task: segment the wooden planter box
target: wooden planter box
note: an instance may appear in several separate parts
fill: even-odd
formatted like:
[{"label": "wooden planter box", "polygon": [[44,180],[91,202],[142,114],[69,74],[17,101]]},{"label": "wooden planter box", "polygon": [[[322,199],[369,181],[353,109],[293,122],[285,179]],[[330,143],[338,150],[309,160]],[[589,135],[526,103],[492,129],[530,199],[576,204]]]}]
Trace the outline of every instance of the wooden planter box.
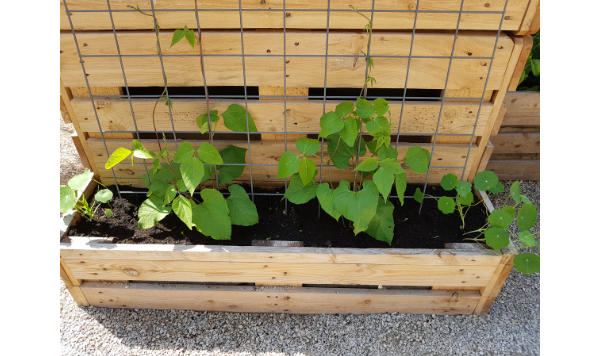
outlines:
[{"label": "wooden planter box", "polygon": [[513,255],[500,255],[469,243],[448,244],[445,249],[365,249],[343,248],[270,247],[187,245],[155,245],[111,244],[110,239],[61,236],[60,253],[61,276],[72,296],[78,304],[98,307],[204,310],[211,311],[307,314],[320,313],[381,313],[390,312],[440,314],[467,314],[486,315],[512,268]]}]

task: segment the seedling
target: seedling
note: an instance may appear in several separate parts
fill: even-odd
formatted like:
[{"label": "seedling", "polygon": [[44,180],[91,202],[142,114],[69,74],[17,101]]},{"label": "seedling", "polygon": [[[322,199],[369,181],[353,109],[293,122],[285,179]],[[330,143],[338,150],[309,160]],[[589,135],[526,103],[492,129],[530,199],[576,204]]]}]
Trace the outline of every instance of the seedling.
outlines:
[{"label": "seedling", "polygon": [[[113,197],[113,193],[107,189],[98,190],[91,205],[88,202],[83,194],[83,190],[93,178],[93,174],[87,167],[83,173],[75,176],[70,179],[67,186],[61,185],[60,188],[60,212],[64,214],[73,209],[77,211],[83,216],[90,221],[93,221],[94,216],[101,203],[108,203]],[[105,216],[109,217],[113,216],[112,210],[108,207],[105,211]],[[103,185],[98,182],[98,184]]]}]

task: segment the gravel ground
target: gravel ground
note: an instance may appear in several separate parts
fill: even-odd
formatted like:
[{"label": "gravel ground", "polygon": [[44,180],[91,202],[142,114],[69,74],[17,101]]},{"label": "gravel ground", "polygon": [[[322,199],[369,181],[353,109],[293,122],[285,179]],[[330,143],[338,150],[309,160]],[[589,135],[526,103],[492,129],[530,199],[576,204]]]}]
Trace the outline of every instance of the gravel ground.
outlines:
[{"label": "gravel ground", "polygon": [[[324,355],[482,355],[490,356],[505,355],[540,355],[540,274],[522,275],[513,269],[487,317],[397,314],[353,315],[306,315],[213,313],[188,311],[156,310],[127,310],[86,307],[77,307],[61,280],[60,284],[60,310],[61,354],[66,355]],[[65,125],[61,117],[61,184],[66,183],[71,176],[84,170],[69,137],[73,125]],[[523,194],[527,195],[539,209],[540,195],[540,182],[526,182],[521,184]],[[501,194],[493,198],[494,204],[502,204],[507,194]],[[508,190],[512,182],[504,182]]]}]

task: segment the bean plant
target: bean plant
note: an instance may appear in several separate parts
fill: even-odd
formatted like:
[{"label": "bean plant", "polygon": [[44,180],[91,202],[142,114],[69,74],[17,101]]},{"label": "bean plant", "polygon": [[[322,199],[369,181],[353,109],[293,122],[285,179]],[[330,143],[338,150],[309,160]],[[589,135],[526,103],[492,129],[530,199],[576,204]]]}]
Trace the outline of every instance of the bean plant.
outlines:
[{"label": "bean plant", "polygon": [[[94,216],[100,205],[99,203],[108,203],[113,197],[113,193],[107,189],[98,190],[91,205],[88,202],[83,193],[83,190],[93,178],[93,173],[87,167],[83,173],[75,176],[68,181],[68,185],[60,185],[60,212],[64,214],[70,210],[74,209],[87,219],[93,221]],[[111,208],[105,208],[105,217],[111,217],[113,214]]]},{"label": "bean plant", "polygon": [[[484,200],[474,203],[471,183],[459,180],[454,174],[448,174],[442,178],[441,183],[442,188],[447,191],[456,190],[457,194],[455,200],[449,197],[435,198],[438,202],[438,209],[445,214],[450,214],[457,210],[463,222],[461,228],[465,229],[464,220],[469,209],[480,204],[485,207],[487,218],[486,223],[479,229],[464,233],[469,234],[479,233],[476,237],[467,239],[480,243],[484,242],[495,250],[508,249],[509,253],[518,254],[514,259],[514,265],[517,270],[523,273],[537,273],[540,269],[540,257],[532,253],[525,253],[519,254],[519,250],[537,246],[539,251],[539,244],[536,244],[535,237],[539,232],[533,233],[529,232],[536,225],[538,213],[535,206],[520,190],[519,181],[515,181],[510,188],[510,193],[501,207],[490,212],[485,204]],[[500,182],[496,174],[490,171],[481,171],[474,178],[474,187],[487,195],[503,193],[505,189],[504,185]],[[419,188],[413,197],[421,203],[424,195]],[[516,221],[519,233],[515,234],[509,230],[509,226]],[[507,204],[510,198],[514,204]],[[522,246],[516,246],[517,240]]]}]

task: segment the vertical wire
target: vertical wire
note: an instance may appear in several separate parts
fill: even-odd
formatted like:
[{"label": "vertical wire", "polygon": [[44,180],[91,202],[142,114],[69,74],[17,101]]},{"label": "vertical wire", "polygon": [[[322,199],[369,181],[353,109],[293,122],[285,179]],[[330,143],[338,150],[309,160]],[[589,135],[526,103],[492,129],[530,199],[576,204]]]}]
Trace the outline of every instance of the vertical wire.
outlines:
[{"label": "vertical wire", "polygon": [[[284,152],[287,152],[287,86],[286,59],[286,2],[287,1],[283,0],[283,51],[284,49],[283,58],[283,68],[284,90]],[[285,198],[284,214],[287,214],[288,210],[288,200],[289,199]],[[286,177],[284,181],[284,193],[288,192],[287,191],[287,186],[288,182]]]},{"label": "vertical wire", "polygon": [[[485,82],[482,95],[480,101],[475,123],[471,137],[470,143],[462,173],[460,181],[463,181],[470,154],[472,147],[473,142],[482,106],[484,100],[489,78],[494,60],[497,47],[503,23],[504,18],[506,13],[507,5],[509,0],[506,0],[500,23],[495,42],[493,51],[488,69],[488,71]],[[487,144],[487,142],[481,142],[480,145],[484,144],[484,148]],[[470,168],[473,169],[473,167]]]},{"label": "vertical wire", "polygon": [[[330,23],[330,6],[331,0],[328,0],[327,16],[326,37],[326,47],[325,60],[324,83],[323,106],[323,115],[325,114],[326,106],[327,77],[328,61],[328,46]],[[320,139],[321,152],[320,171],[320,175],[319,184],[322,184],[323,168],[324,141],[324,139],[322,136]],[[318,217],[320,220],[321,210],[320,202],[318,202]]]},{"label": "vertical wire", "polygon": [[[366,63],[365,79],[364,92],[364,98],[366,101],[367,93],[367,89],[368,85],[366,82],[368,76],[369,70],[370,53],[371,41],[369,41],[367,50]],[[362,124],[363,124],[362,120],[359,120],[359,138],[358,142],[355,166],[356,167],[358,166],[360,159],[360,148],[362,141],[362,136],[360,133],[362,129]],[[374,8],[375,0],[372,1],[371,24],[371,39],[372,37],[373,25]],[[360,171],[359,174],[363,174]]]},{"label": "vertical wire", "polygon": [[[240,27],[241,33],[241,48],[242,60],[243,72],[244,92],[244,96],[246,108],[247,139],[248,143],[248,147],[249,165],[250,172],[251,194],[252,200],[254,203],[253,177],[252,179],[252,160],[250,140],[249,122],[248,115],[248,97],[247,93],[246,72],[245,64],[244,41],[243,23],[242,16],[242,7],[241,0],[238,0],[239,2]],[[284,14],[285,17],[285,11]]]},{"label": "vertical wire", "polygon": [[[126,91],[127,96],[129,103],[131,112],[136,134],[137,139],[140,140],[139,130],[138,129],[136,120],[129,89],[126,77],[123,63],[117,36],[111,9],[110,2],[111,1],[107,0],[108,11],[111,21],[112,28],[119,59]],[[148,178],[148,182],[150,185],[151,181],[148,171],[146,159],[143,159],[145,171]]]},{"label": "vertical wire", "polygon": [[[206,81],[204,60],[202,43],[201,38],[201,30],[197,8],[197,0],[194,0],[195,4],[195,14],[197,25],[199,44],[200,55],[201,63],[201,68],[204,86],[205,92],[205,98],[206,102],[208,123],[209,131],[209,140],[210,144],[214,147],[211,118],[210,117],[209,98],[209,94]],[[220,190],[218,179],[217,168],[214,164],[215,172],[215,179],[217,190]],[[209,172],[210,170],[213,165],[209,165]]]},{"label": "vertical wire", "polygon": [[167,104],[170,118],[172,126],[174,142],[175,142],[176,148],[178,148],[178,145],[175,130],[171,107],[170,103],[171,103],[168,91],[166,74],[165,72],[162,53],[160,42],[159,34],[159,30],[158,23],[156,17],[154,5],[154,1],[150,1],[155,28],[157,39],[158,55],[160,60],[163,77],[164,81],[166,98],[167,98]]},{"label": "vertical wire", "polygon": [[[110,155],[106,143],[103,132],[94,101],[94,97],[92,94],[91,90],[85,69],[84,62],[82,58],[76,35],[74,29],[68,8],[65,0],[63,2],[69,21],[74,40],[82,69],[82,70],[90,98],[91,104],[92,104],[96,119],[104,146],[107,158],[111,156]],[[114,168],[110,168],[115,182],[116,189],[121,202],[122,204],[122,199],[119,186],[114,172]]]},{"label": "vertical wire", "polygon": [[397,136],[395,148],[397,151],[398,147],[400,134],[403,113],[405,106],[405,102],[408,84],[408,82],[412,57],[413,46],[414,42],[417,22],[417,18],[419,9],[419,4],[420,0],[417,1],[415,12],[415,17],[414,21],[412,34],[410,47],[407,68],[407,72],[403,91],[401,111],[399,119]]},{"label": "vertical wire", "polygon": [[[446,97],[447,87],[451,70],[451,68],[454,56],[455,47],[458,35],[463,8],[464,2],[466,0],[461,0],[461,4],[456,27],[449,63],[443,94],[438,117],[438,120],[434,137],[427,173],[423,191],[425,195],[428,182],[429,175],[431,170],[431,166],[433,158],[440,124],[444,105]],[[422,208],[423,204],[425,200],[423,199],[420,204],[419,210],[418,214],[420,215]]]}]

